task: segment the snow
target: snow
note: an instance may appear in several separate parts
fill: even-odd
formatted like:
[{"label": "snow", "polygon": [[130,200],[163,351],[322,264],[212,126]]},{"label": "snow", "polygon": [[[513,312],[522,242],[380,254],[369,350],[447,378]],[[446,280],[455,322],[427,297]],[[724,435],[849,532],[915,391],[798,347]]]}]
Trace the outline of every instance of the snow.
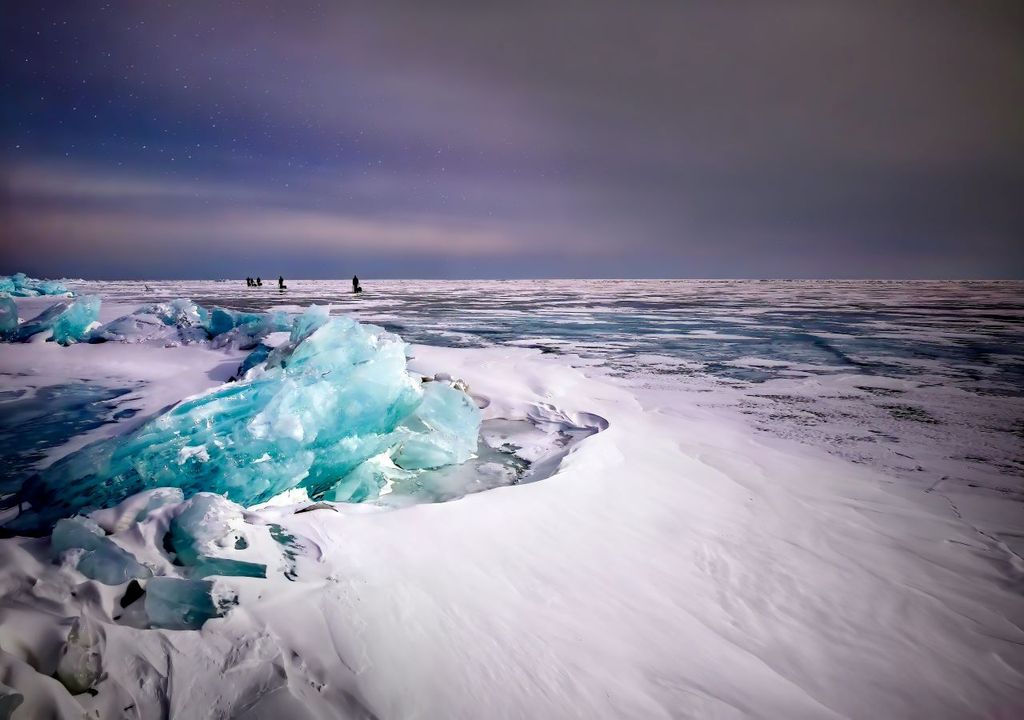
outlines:
[{"label": "snow", "polygon": [[[723,410],[730,390],[711,386],[698,406],[689,387],[616,378],[610,369],[523,347],[447,348],[413,345],[408,366],[429,390],[460,377],[479,408],[482,436],[490,448],[509,442],[530,466],[520,482],[437,502],[317,503],[296,491],[244,509],[221,500],[144,495],[92,516],[112,542],[154,573],[141,597],[122,607],[129,585],[108,586],[50,558],[49,540],[16,537],[0,541],[0,682],[21,694],[20,717],[71,716],[81,707],[105,717],[652,717],[1016,717],[1024,707],[1024,604],[1019,591],[1024,563],[1001,537],[966,519],[943,497],[869,465],[855,464],[795,441],[752,431],[747,420]],[[245,355],[229,348],[110,343],[63,348],[47,343],[0,346],[4,390],[83,378],[142,389],[127,397],[146,415],[226,379]],[[266,576],[195,576],[201,557],[266,564]],[[973,511],[1019,532],[1019,505],[1007,500]],[[396,484],[403,481],[378,453],[365,474]],[[826,392],[845,393],[864,380],[837,374]],[[163,545],[176,523],[182,539]],[[130,432],[146,419],[132,419],[123,430]]]}]

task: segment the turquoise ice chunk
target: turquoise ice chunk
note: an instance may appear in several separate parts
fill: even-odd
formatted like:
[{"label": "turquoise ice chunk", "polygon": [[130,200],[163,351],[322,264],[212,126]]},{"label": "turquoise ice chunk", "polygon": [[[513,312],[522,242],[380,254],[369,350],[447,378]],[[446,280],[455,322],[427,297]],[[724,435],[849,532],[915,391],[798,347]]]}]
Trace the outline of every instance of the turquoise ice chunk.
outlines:
[{"label": "turquoise ice chunk", "polygon": [[279,311],[265,314],[239,313],[216,308],[211,314],[211,319],[207,329],[215,347],[232,347],[243,350],[256,347],[269,333],[291,330],[293,320],[285,313]]},{"label": "turquoise ice chunk", "polygon": [[0,295],[0,340],[11,340],[17,335],[18,319],[18,309],[16,304],[11,297],[4,295]]},{"label": "turquoise ice chunk", "polygon": [[99,296],[80,296],[69,307],[57,317],[53,325],[53,339],[60,344],[66,346],[83,340],[87,338],[91,327],[98,319],[101,302]]},{"label": "turquoise ice chunk", "polygon": [[178,630],[199,629],[207,620],[222,616],[224,610],[213,598],[214,587],[213,582],[205,580],[191,580],[168,577],[156,577],[147,582],[144,606],[146,614],[152,626],[167,629]]},{"label": "turquoise ice chunk", "polygon": [[126,436],[94,444],[49,466],[26,490],[36,518],[60,518],[84,509],[108,506],[148,487],[180,486],[187,496],[203,490],[226,494],[231,500],[247,505],[264,501],[288,489],[302,485],[312,493],[323,491],[368,458],[378,454],[395,442],[390,433],[420,404],[420,382],[406,373],[404,343],[344,318],[326,318],[326,314],[316,310],[296,320],[291,351],[278,354],[276,367],[260,368],[245,379],[189,399]]},{"label": "turquoise ice chunk", "polygon": [[70,301],[62,301],[52,305],[39,314],[35,317],[23,323],[18,327],[17,334],[18,341],[26,341],[33,336],[37,334],[51,329],[59,316],[69,308],[71,303]]},{"label": "turquoise ice chunk", "polygon": [[106,537],[102,529],[92,520],[80,516],[60,520],[55,524],[51,537],[51,554],[55,559],[68,550],[80,549],[84,551],[77,563],[77,569],[84,575],[107,585],[120,585],[133,578],[140,579],[151,577],[152,573],[147,567],[138,562],[134,555],[120,547]]},{"label": "turquoise ice chunk", "polygon": [[394,458],[395,464],[406,470],[435,468],[464,462],[473,456],[476,450],[480,423],[480,413],[474,402],[466,393],[443,382],[432,382],[425,385],[422,402],[412,415],[402,425],[406,434]]},{"label": "turquoise ice chunk", "polygon": [[263,364],[269,356],[272,350],[270,346],[260,343],[248,354],[240,366],[237,373],[239,377],[244,376],[247,372],[253,368]]},{"label": "turquoise ice chunk", "polygon": [[[241,379],[187,400],[129,434],[92,444],[44,469],[23,488],[23,497],[32,507],[7,525],[26,531],[49,527],[57,518],[111,505],[144,489],[164,486],[181,488],[186,497],[204,491],[225,495],[233,502],[248,505],[263,502],[287,490],[301,486],[313,497],[325,492],[370,458],[387,453],[405,470],[431,468],[468,459],[475,451],[480,420],[479,412],[467,394],[442,382],[424,384],[406,370],[406,347],[399,337],[345,317],[329,317],[325,309],[313,308],[294,320],[289,341],[269,353],[266,361]],[[375,493],[352,492],[350,499],[377,497]]]},{"label": "turquoise ice chunk", "polygon": [[236,324],[233,314],[226,310],[221,308],[214,308],[210,313],[209,320],[205,327],[212,337],[227,332],[234,328]]},{"label": "turquoise ice chunk", "polygon": [[45,310],[34,318],[21,324],[17,329],[16,339],[26,341],[36,334],[52,330],[54,340],[64,345],[80,341],[88,337],[87,329],[97,320],[101,301],[97,296],[86,296],[75,300],[68,300],[56,303]]}]

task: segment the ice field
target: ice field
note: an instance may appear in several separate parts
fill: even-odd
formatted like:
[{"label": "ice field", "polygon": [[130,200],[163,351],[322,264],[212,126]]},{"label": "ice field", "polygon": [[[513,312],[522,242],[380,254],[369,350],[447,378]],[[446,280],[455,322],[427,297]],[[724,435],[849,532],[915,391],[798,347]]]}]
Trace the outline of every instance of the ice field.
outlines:
[{"label": "ice field", "polygon": [[561,717],[1010,718],[1024,712],[1024,284],[1007,282],[365,281],[357,297],[344,282],[289,280],[286,292],[239,282],[62,282],[75,296],[18,296],[0,309],[0,443],[5,539],[0,540],[0,705],[19,717],[294,717]]}]

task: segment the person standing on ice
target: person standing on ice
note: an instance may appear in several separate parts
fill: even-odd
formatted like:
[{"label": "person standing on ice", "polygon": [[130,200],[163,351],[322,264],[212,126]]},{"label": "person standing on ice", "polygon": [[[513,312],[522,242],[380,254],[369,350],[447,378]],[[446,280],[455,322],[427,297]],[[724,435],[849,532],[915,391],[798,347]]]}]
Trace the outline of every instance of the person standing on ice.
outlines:
[{"label": "person standing on ice", "polygon": [[279,286],[279,290],[283,290],[287,287],[286,286],[284,282],[283,276],[279,276],[278,282]]},{"label": "person standing on ice", "polygon": [[262,284],[261,277],[257,277],[255,283],[254,282],[255,286],[263,287],[262,286]]},{"label": "person standing on ice", "polygon": [[352,281],[353,293],[358,293],[362,291],[359,281],[358,277],[354,274]]}]

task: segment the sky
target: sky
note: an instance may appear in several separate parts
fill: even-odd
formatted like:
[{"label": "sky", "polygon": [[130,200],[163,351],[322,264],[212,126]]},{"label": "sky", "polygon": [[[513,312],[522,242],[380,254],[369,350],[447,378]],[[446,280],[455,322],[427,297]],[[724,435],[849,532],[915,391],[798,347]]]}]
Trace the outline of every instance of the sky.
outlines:
[{"label": "sky", "polygon": [[356,273],[365,278],[724,277],[1024,278],[1024,3],[866,0],[643,2],[596,0],[282,2],[64,2],[0,0],[0,273],[96,278],[346,277]]}]

